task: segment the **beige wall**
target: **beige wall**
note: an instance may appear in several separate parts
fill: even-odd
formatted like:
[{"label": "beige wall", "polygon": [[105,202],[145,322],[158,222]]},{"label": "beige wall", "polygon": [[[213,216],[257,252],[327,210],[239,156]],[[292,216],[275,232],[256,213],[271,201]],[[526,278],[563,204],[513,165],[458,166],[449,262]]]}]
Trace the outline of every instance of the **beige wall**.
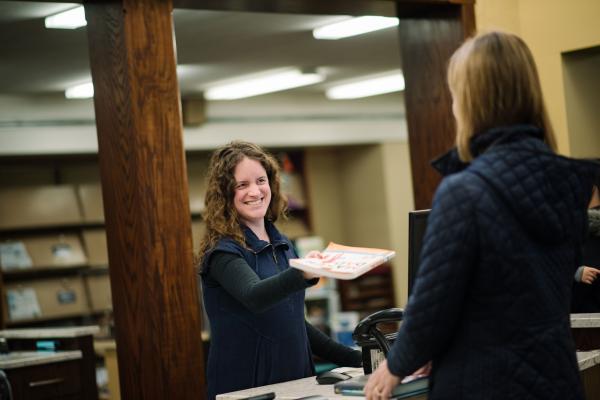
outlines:
[{"label": "beige wall", "polygon": [[406,303],[408,290],[408,212],[414,209],[413,190],[408,143],[389,143],[382,145],[382,160],[384,167],[384,176],[387,212],[389,222],[390,240],[391,249],[396,250],[396,257],[393,264],[393,272],[395,299],[397,305],[403,307]]},{"label": "beige wall", "polygon": [[388,225],[389,217],[385,194],[384,169],[382,158],[382,149],[380,145],[369,145],[367,146],[349,146],[341,149],[340,155],[342,179],[341,184],[344,234],[347,245],[356,246],[390,248],[389,229]]},{"label": "beige wall", "polygon": [[520,35],[519,0],[477,0],[475,9],[476,13],[476,24],[479,31],[499,29]]},{"label": "beige wall", "polygon": [[343,244],[359,246],[386,248],[396,250],[396,256],[392,263],[395,294],[395,301],[398,306],[404,305],[407,299],[408,231],[408,211],[413,209],[412,187],[408,143],[394,142],[374,145],[354,146],[341,146],[333,148],[307,149],[305,165],[314,233],[329,241],[335,241]]},{"label": "beige wall", "polygon": [[600,48],[596,48],[595,51],[579,51],[563,56],[563,70],[568,128],[571,154],[577,157],[587,157],[596,158],[600,157],[600,112],[598,112],[600,103]]},{"label": "beige wall", "polygon": [[340,189],[341,171],[337,148],[307,148],[305,154],[305,176],[307,187],[307,195],[309,200],[312,226],[313,232],[324,239],[325,244],[331,241],[344,244],[343,228],[342,196]]},{"label": "beige wall", "polygon": [[[555,129],[560,153],[572,154],[571,143],[580,141],[578,133],[569,131],[563,74],[562,53],[578,49],[600,45],[600,24],[598,20],[600,13],[600,0],[478,0],[476,4],[476,17],[478,30],[486,30],[499,28],[520,34],[530,47],[536,60],[550,117]],[[600,148],[595,148],[594,152],[600,155]]]},{"label": "beige wall", "polygon": [[323,237],[326,242],[333,241],[348,245],[385,248],[391,246],[388,225],[388,216],[384,183],[384,169],[381,145],[362,145],[360,146],[340,146],[333,148],[307,149],[305,167],[310,203],[311,217],[315,234]]}]

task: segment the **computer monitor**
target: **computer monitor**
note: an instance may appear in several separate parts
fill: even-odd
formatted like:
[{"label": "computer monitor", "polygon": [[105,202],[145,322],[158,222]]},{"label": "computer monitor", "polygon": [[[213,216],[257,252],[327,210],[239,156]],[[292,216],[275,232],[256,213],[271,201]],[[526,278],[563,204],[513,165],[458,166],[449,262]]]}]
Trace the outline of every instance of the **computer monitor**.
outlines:
[{"label": "computer monitor", "polygon": [[418,210],[409,212],[409,233],[408,268],[408,293],[410,296],[420,263],[420,255],[428,217],[431,210]]}]

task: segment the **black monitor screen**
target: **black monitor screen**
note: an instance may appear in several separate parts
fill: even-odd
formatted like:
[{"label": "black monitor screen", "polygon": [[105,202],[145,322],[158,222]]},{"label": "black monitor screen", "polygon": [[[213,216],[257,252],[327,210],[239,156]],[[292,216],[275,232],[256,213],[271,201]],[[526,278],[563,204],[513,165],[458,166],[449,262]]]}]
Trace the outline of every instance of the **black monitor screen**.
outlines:
[{"label": "black monitor screen", "polygon": [[411,293],[419,265],[420,261],[420,254],[427,223],[427,220],[430,210],[418,210],[409,212],[409,248],[408,255],[409,253],[408,262],[408,293]]}]

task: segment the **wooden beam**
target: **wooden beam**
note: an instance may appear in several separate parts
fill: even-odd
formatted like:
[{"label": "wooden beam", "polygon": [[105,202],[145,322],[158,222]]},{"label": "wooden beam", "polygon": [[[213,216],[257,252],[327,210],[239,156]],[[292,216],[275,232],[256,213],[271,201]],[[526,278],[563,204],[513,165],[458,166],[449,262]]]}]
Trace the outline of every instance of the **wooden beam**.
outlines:
[{"label": "wooden beam", "polygon": [[449,58],[467,36],[473,33],[475,28],[473,4],[442,4],[435,6],[431,4],[402,4],[398,2],[399,29],[401,53],[406,84],[405,99],[414,193],[415,209],[430,208],[433,195],[441,177],[430,165],[431,160],[442,154],[453,146],[455,135],[455,128],[452,113],[452,103],[446,80],[446,71]]},{"label": "wooden beam", "polygon": [[328,15],[361,15],[396,16],[395,5],[405,6],[418,5],[436,6],[448,4],[472,4],[476,0],[348,0],[223,0],[173,0],[175,9],[187,9],[252,12],[303,14]]},{"label": "wooden beam", "polygon": [[255,12],[274,13],[306,14],[325,15],[366,15],[395,16],[395,6],[393,1],[385,0],[270,0],[174,0],[174,8],[181,9],[216,10],[221,11]]},{"label": "wooden beam", "polygon": [[95,89],[94,102],[99,144],[99,158],[103,192],[121,391],[123,399],[205,399],[204,374],[199,303],[192,257],[191,227],[178,86],[177,82],[172,19],[172,4],[170,0],[116,0],[85,4],[92,76]]}]

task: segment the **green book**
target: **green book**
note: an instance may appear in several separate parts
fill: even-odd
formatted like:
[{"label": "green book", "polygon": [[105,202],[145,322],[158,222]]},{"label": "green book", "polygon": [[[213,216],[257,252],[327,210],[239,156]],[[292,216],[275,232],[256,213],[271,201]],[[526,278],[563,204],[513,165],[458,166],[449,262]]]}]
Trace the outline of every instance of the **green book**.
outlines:
[{"label": "green book", "polygon": [[[406,377],[402,383],[398,385],[393,389],[391,398],[397,399],[401,399],[422,394],[427,392],[429,382],[428,377],[420,377],[412,379]],[[363,375],[339,382],[334,385],[334,391],[338,394],[350,396],[364,396],[364,387],[366,384],[370,375]]]}]

